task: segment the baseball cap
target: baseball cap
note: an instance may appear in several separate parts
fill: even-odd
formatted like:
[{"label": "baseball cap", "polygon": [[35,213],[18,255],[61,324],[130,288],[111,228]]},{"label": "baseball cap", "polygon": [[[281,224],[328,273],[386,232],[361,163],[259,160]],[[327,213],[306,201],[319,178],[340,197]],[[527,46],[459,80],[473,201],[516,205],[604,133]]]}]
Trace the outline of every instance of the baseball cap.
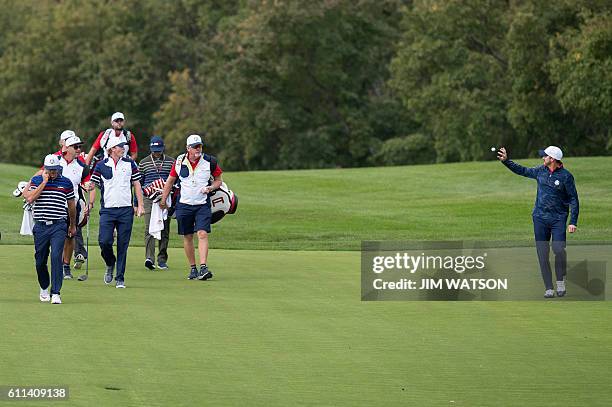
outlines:
[{"label": "baseball cap", "polygon": [[65,140],[65,146],[70,146],[83,144],[79,137],[75,135],[70,137]]},{"label": "baseball cap", "polygon": [[121,112],[115,112],[111,117],[111,122],[113,122],[118,119],[122,119],[125,120],[124,114]]},{"label": "baseball cap", "polygon": [[44,164],[44,168],[47,170],[61,170],[62,168],[59,161],[59,157],[54,154],[50,154],[45,157]]},{"label": "baseball cap", "polygon": [[546,148],[546,149],[538,151],[540,156],[540,157],[549,156],[559,161],[563,158],[563,154],[561,149],[555,146],[550,146]]},{"label": "baseball cap", "polygon": [[121,137],[111,136],[106,146],[106,150],[116,146],[120,146],[122,147],[126,144],[127,144],[124,137],[122,135]]},{"label": "baseball cap", "polygon": [[194,135],[190,135],[187,139],[186,145],[189,147],[193,147],[197,145],[203,145],[202,140],[200,136],[196,134],[192,134]]},{"label": "baseball cap", "polygon": [[150,143],[150,151],[155,152],[161,152],[163,151],[165,146],[164,143],[163,139],[159,136],[155,136],[151,138]]},{"label": "baseball cap", "polygon": [[70,130],[66,130],[61,133],[60,138],[61,141],[64,141],[70,137],[76,137],[76,135],[74,131]]}]

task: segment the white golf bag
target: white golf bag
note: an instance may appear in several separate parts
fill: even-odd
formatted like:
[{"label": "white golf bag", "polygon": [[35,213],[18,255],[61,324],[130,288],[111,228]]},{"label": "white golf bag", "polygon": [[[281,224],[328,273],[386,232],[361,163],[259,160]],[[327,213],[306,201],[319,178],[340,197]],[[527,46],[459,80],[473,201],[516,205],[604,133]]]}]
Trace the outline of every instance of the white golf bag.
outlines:
[{"label": "white golf bag", "polygon": [[220,188],[212,192],[209,196],[211,207],[212,216],[211,219],[211,225],[219,221],[227,214],[233,214],[236,212],[238,204],[238,197],[227,186],[223,181]]},{"label": "white golf bag", "polygon": [[[32,209],[32,205],[26,202],[26,200],[24,199],[22,223],[21,222],[20,235],[33,235],[32,228],[33,230],[34,222]],[[22,181],[18,183],[17,188],[13,192],[13,196],[17,198],[21,197],[28,183],[26,181]]]}]

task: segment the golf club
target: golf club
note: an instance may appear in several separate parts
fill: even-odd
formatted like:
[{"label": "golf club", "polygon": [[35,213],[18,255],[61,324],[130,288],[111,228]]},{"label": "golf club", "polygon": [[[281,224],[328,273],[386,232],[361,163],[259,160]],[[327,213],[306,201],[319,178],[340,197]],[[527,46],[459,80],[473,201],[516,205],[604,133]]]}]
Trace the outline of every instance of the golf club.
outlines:
[{"label": "golf club", "polygon": [[[88,268],[89,246],[89,221],[90,213],[88,212],[87,216],[88,218],[86,228],[86,252],[85,265],[86,265],[85,269],[85,274],[82,275],[78,277],[78,281],[84,281],[88,279]],[[89,211],[90,211],[89,202],[89,191],[85,192],[86,198],[86,202],[88,210]]]}]

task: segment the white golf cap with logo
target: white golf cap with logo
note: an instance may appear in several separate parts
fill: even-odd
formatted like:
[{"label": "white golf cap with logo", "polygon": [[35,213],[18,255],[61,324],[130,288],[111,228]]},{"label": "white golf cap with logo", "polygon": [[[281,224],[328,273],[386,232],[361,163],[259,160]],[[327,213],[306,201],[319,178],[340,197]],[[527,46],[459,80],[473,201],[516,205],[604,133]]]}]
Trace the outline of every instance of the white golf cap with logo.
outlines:
[{"label": "white golf cap with logo", "polygon": [[192,147],[198,145],[203,145],[202,140],[200,136],[196,134],[192,134],[194,135],[190,135],[187,139],[186,145],[189,147]]},{"label": "white golf cap with logo", "polygon": [[78,145],[83,144],[81,140],[78,136],[74,135],[76,136],[72,136],[66,139],[64,144],[68,147],[69,146]]},{"label": "white golf cap with logo", "polygon": [[66,130],[61,133],[60,138],[61,141],[65,141],[67,139],[71,137],[76,136],[75,132],[71,130]]},{"label": "white golf cap with logo", "polygon": [[44,168],[47,170],[58,170],[58,171],[62,169],[58,156],[54,154],[50,154],[45,157],[44,164]]},{"label": "white golf cap with logo", "polygon": [[111,122],[113,122],[119,119],[125,120],[124,114],[121,112],[115,112],[111,117]]},{"label": "white golf cap with logo", "polygon": [[555,159],[555,160],[559,161],[563,158],[563,154],[561,149],[555,146],[550,146],[543,150],[539,150],[539,153],[540,157],[548,156]]},{"label": "white golf cap with logo", "polygon": [[126,143],[127,145],[126,140],[124,136],[122,135],[118,137],[116,136],[111,136],[108,141],[106,148],[107,149],[109,149],[116,146],[120,146],[123,147]]}]

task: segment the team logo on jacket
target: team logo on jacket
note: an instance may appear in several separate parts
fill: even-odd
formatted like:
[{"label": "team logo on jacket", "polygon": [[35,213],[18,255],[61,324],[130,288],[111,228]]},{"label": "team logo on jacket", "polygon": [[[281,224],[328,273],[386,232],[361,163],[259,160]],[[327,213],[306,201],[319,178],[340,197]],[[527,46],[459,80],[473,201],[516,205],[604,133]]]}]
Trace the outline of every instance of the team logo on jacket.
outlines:
[{"label": "team logo on jacket", "polygon": [[557,186],[561,185],[560,184],[560,181],[559,180],[555,180],[554,184]]}]

